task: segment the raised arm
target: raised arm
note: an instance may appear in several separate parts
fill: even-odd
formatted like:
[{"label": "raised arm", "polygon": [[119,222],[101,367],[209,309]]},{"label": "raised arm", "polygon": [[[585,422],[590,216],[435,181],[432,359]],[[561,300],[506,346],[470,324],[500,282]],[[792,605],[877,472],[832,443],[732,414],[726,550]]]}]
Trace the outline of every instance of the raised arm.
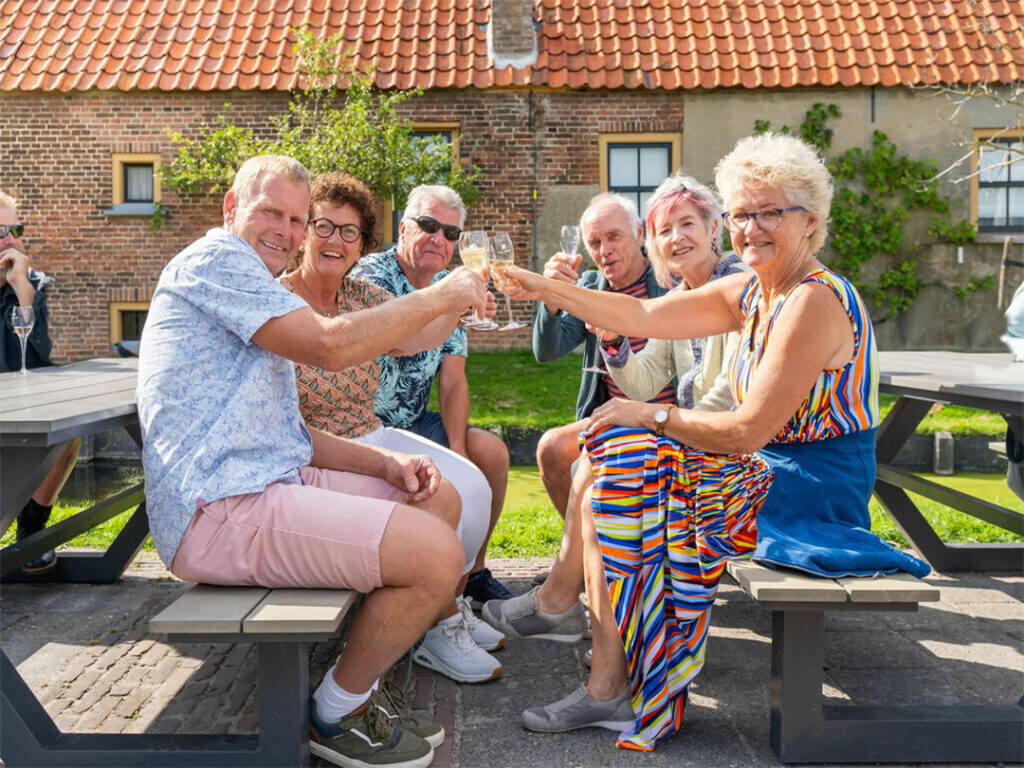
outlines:
[{"label": "raised arm", "polygon": [[409,335],[410,329],[424,328],[439,317],[456,315],[471,305],[483,313],[487,307],[486,291],[482,278],[467,269],[460,269],[433,285],[387,302],[379,306],[326,319],[308,307],[268,320],[252,336],[252,341],[269,351],[296,362],[314,365],[325,370],[337,370],[364,362],[398,347]]},{"label": "raised arm", "polygon": [[739,302],[743,289],[752,278],[748,275],[738,275],[722,278],[693,291],[676,292],[654,299],[640,300],[624,294],[591,290],[513,267],[506,274],[514,281],[509,295],[518,300],[541,300],[550,309],[562,310],[593,326],[625,336],[676,339],[715,335],[736,330],[740,327]]},{"label": "raised arm", "polygon": [[640,352],[634,353],[630,350],[628,340],[623,343],[615,356],[605,354],[606,366],[610,375],[618,387],[631,399],[639,401],[647,401],[657,395],[672,378],[678,375],[675,366],[674,347],[675,343],[687,343],[651,338]]},{"label": "raised arm", "polygon": [[[733,411],[724,412],[672,409],[664,433],[683,443],[707,451],[722,453],[751,453],[765,446],[795,413],[823,370],[839,368],[851,359],[853,352],[853,333],[843,307],[826,287],[811,284],[801,286],[794,291],[775,321],[770,340],[743,402]],[[607,404],[595,409],[587,429],[598,430],[617,422],[608,418],[613,411]],[[654,408],[648,408],[637,425],[654,430]],[[711,285],[724,282],[724,278]]]}]

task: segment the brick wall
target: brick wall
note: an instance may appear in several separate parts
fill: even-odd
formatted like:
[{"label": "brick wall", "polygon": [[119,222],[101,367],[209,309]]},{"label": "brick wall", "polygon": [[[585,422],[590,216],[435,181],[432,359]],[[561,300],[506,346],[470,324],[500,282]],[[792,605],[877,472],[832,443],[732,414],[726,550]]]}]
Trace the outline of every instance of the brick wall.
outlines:
[{"label": "brick wall", "polygon": [[[19,198],[21,215],[28,227],[25,239],[34,264],[58,280],[49,290],[55,361],[109,354],[109,302],[149,300],[164,263],[208,228],[220,223],[220,195],[179,196],[163,190],[168,216],[160,232],[151,232],[148,217],[107,216],[102,212],[111,206],[111,154],[116,152],[159,153],[167,163],[172,148],[164,133],[165,127],[190,133],[203,121],[213,119],[228,101],[238,123],[265,128],[270,115],[283,112],[289,97],[278,93],[90,93],[69,95],[4,93],[0,122],[0,187]],[[469,214],[472,227],[511,232],[520,265],[531,264],[535,216],[543,207],[548,186],[598,184],[598,133],[606,132],[682,131],[682,96],[644,91],[601,92],[465,91],[430,92],[404,105],[405,115],[420,122],[454,122],[460,124],[460,156],[481,168],[480,199]],[[472,333],[472,343],[477,349],[528,345],[529,330],[507,334]],[[513,312],[522,323],[532,321],[532,306],[519,303]]]}]

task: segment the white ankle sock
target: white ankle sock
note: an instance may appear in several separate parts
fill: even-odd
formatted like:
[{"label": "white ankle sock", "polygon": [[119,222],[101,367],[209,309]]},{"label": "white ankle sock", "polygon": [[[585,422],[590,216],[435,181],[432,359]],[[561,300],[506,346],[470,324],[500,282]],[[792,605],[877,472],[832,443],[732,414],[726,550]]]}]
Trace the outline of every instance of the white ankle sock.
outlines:
[{"label": "white ankle sock", "polygon": [[364,704],[369,698],[373,688],[363,693],[351,693],[342,688],[334,681],[332,672],[328,671],[313,696],[317,709],[317,714],[324,723],[335,723]]}]

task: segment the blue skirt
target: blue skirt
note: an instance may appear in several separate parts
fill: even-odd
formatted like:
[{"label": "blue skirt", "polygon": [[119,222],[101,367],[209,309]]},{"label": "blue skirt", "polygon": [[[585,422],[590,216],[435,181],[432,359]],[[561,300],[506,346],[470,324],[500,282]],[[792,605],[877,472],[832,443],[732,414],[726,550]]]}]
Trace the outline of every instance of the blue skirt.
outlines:
[{"label": "blue skirt", "polygon": [[875,482],[875,430],[871,429],[839,437],[809,442],[770,444],[758,452],[776,473],[769,492],[757,515],[758,537],[753,559],[767,565],[790,567],[821,576],[867,576],[904,570],[920,578],[931,571],[925,562],[892,547],[871,533],[868,506]]}]

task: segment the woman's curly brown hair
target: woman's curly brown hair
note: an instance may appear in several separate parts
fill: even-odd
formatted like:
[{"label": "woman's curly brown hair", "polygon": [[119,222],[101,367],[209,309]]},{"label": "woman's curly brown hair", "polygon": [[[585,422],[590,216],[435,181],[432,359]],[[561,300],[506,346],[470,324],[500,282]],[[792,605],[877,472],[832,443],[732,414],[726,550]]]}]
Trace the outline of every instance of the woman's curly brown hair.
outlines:
[{"label": "woman's curly brown hair", "polygon": [[334,171],[318,175],[314,180],[311,189],[310,207],[311,211],[316,204],[325,202],[337,205],[351,205],[360,217],[360,228],[362,232],[361,247],[361,256],[375,250],[379,244],[376,236],[378,200],[364,182],[345,172]]}]

